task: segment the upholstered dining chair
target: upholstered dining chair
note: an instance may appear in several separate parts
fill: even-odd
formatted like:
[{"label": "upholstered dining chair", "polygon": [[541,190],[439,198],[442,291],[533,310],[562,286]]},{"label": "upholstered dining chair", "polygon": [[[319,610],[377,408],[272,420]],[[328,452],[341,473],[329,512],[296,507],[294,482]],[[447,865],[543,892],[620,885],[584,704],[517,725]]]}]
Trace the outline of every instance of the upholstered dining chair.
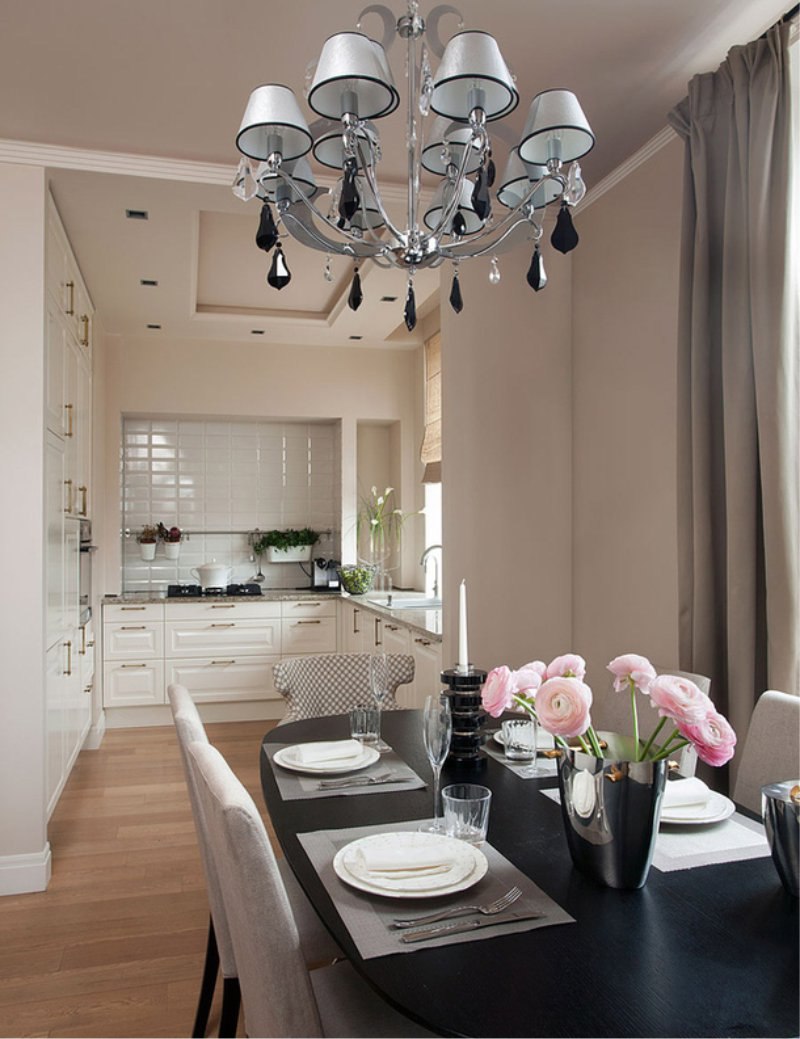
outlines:
[{"label": "upholstered dining chair", "polygon": [[[205,1037],[218,973],[223,975],[223,994],[219,1036],[235,1037],[240,1007],[240,992],[236,963],[216,867],[210,851],[207,826],[187,752],[190,743],[208,743],[208,738],[197,708],[187,689],[178,683],[168,686],[168,695],[176,730],[206,882],[210,910],[206,954],[192,1037]],[[331,962],[343,953],[327,931],[303,892],[287,864],[282,859],[280,867],[300,936],[301,948],[306,963],[312,966]]]},{"label": "upholstered dining chair", "polygon": [[409,1036],[431,1035],[382,1001],[346,961],[311,972],[307,970],[301,953],[299,937],[279,871],[262,819],[253,801],[217,749],[206,743],[196,742],[188,748],[207,824],[213,856],[217,868],[239,974],[245,1027],[249,1036],[267,1037],[318,1036]]},{"label": "upholstered dining chair", "polygon": [[[286,659],[272,666],[275,686],[286,700],[288,709],[280,724],[298,720],[344,713],[357,706],[372,702],[369,672],[370,653],[357,654],[327,654]],[[400,708],[394,696],[398,687],[413,680],[415,663],[413,656],[402,654],[387,654],[389,675],[389,689],[382,706],[384,710],[396,710]]]},{"label": "upholstered dining chair", "polygon": [[761,813],[761,786],[784,780],[800,781],[800,697],[775,690],[768,690],[763,693],[757,701],[739,758],[738,769],[733,795],[735,801],[757,813]]}]

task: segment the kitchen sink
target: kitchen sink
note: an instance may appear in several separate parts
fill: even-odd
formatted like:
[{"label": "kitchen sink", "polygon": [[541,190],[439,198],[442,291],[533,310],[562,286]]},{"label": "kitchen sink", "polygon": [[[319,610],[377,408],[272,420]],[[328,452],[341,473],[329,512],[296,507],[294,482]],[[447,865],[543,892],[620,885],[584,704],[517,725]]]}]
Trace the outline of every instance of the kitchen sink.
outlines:
[{"label": "kitchen sink", "polygon": [[369,603],[394,610],[415,609],[442,609],[442,601],[440,598],[426,597],[401,597],[397,595],[392,595],[391,600],[385,596],[378,598],[367,598]]}]

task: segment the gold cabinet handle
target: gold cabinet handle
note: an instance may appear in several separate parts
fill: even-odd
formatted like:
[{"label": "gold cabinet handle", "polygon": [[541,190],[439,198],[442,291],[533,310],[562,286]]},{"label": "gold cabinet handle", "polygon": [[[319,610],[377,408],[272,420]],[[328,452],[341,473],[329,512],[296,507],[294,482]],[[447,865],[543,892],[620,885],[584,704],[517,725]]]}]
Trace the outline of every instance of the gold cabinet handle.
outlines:
[{"label": "gold cabinet handle", "polygon": [[88,494],[88,488],[84,485],[80,485],[77,489],[80,493],[82,497],[80,515],[87,516],[88,512],[87,502]]},{"label": "gold cabinet handle", "polygon": [[121,667],[123,669],[143,669],[149,666],[145,663],[136,663],[134,664],[122,664]]},{"label": "gold cabinet handle", "polygon": [[215,665],[222,666],[233,665],[237,662],[234,658],[229,660],[213,660],[210,662],[212,666]]},{"label": "gold cabinet handle", "polygon": [[303,602],[296,602],[293,608],[316,607],[320,607],[322,602],[316,601],[305,601]]},{"label": "gold cabinet handle", "polygon": [[66,505],[63,512],[70,514],[73,510],[73,483],[71,479],[68,479],[63,482],[66,488]]},{"label": "gold cabinet handle", "polygon": [[388,622],[385,626],[387,630],[392,631],[397,631],[401,630],[400,626],[398,625],[388,624]]},{"label": "gold cabinet handle", "polygon": [[124,631],[127,630],[146,630],[148,626],[144,625],[122,625],[120,629]]},{"label": "gold cabinet handle", "polygon": [[295,623],[298,625],[317,625],[321,624],[320,619],[314,619],[312,620],[299,620]]},{"label": "gold cabinet handle", "polygon": [[381,632],[381,621],[379,617],[375,617],[374,622],[375,627],[374,636],[374,644],[378,646],[382,645],[382,640],[380,636]]},{"label": "gold cabinet handle", "polygon": [[231,603],[225,604],[212,604],[211,607],[213,609],[235,609],[237,604]]},{"label": "gold cabinet handle", "polygon": [[360,634],[360,629],[357,624],[357,619],[360,612],[359,608],[353,608],[353,634]]},{"label": "gold cabinet handle", "polygon": [[91,694],[92,690],[92,684],[91,684],[84,686],[84,691],[87,695]]},{"label": "gold cabinet handle", "polygon": [[81,315],[80,320],[83,326],[82,334],[79,341],[82,346],[87,347],[89,346],[89,315]]},{"label": "gold cabinet handle", "polygon": [[431,641],[423,638],[415,637],[414,640],[415,643],[425,646],[431,645]]},{"label": "gold cabinet handle", "polygon": [[64,405],[64,408],[67,413],[68,425],[65,433],[65,437],[72,438],[74,434],[73,429],[73,419],[74,405],[70,403]]},{"label": "gold cabinet handle", "polygon": [[67,653],[67,662],[64,674],[71,677],[72,671],[72,641],[66,641],[64,645]]},{"label": "gold cabinet handle", "polygon": [[73,280],[66,283],[66,287],[69,293],[69,301],[65,313],[70,316],[74,315],[74,296],[75,284]]},{"label": "gold cabinet handle", "polygon": [[143,611],[147,608],[144,606],[122,606],[121,609],[123,611]]},{"label": "gold cabinet handle", "polygon": [[212,623],[209,627],[217,629],[222,628],[233,628],[236,626],[235,622],[229,622],[227,623]]},{"label": "gold cabinet handle", "polygon": [[79,650],[79,655],[86,655],[87,648],[86,633],[86,626],[82,625],[80,628],[81,638],[81,647]]},{"label": "gold cabinet handle", "polygon": [[95,640],[91,638],[86,644],[88,648],[93,648],[95,645]]}]

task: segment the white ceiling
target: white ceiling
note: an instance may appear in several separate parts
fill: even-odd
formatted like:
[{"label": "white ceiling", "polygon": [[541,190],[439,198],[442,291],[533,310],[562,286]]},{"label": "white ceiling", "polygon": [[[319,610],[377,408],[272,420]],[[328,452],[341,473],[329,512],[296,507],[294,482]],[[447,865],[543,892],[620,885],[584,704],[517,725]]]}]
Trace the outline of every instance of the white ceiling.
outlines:
[{"label": "white ceiling", "polygon": [[[402,327],[403,274],[362,267],[365,301],[356,315],[345,306],[351,264],[334,260],[334,281],[323,279],[324,256],[288,241],[286,250],[294,281],[279,294],[263,283],[269,260],[253,243],[260,204],[238,202],[226,186],[238,159],[233,140],[250,90],[261,82],[286,82],[302,100],[305,70],[329,34],[354,27],[366,0],[138,0],[2,0],[0,20],[0,158],[42,162],[51,169],[53,191],[91,293],[107,331],[140,335],[148,322],[163,325],[160,334],[196,338],[251,338],[253,328],[265,331],[260,341],[351,345],[350,336],[363,336],[363,345],[417,343]],[[732,45],[753,39],[783,14],[791,0],[482,0],[460,0],[465,26],[492,32],[516,78],[522,103],[506,122],[519,134],[531,97],[547,87],[567,87],[578,93],[598,143],[582,163],[587,184],[596,184],[664,128],[668,111],[685,93],[690,76],[716,67]],[[398,112],[382,122],[382,178],[400,185],[404,172],[404,99]],[[437,272],[416,279],[421,313],[436,305]],[[389,54],[399,88],[404,97],[403,48],[398,40]],[[443,41],[456,29],[456,19],[446,15],[439,24]],[[125,220],[124,210],[148,209],[149,221]],[[128,165],[142,175],[128,176],[122,152],[139,157]],[[381,25],[370,15],[363,28],[377,36]],[[396,16],[405,12],[404,0],[392,0]],[[159,280],[158,287],[141,287],[142,278]],[[420,11],[427,16],[435,5],[422,0]],[[506,145],[496,148],[501,169]],[[400,297],[395,303],[379,302],[386,295]],[[28,149],[7,142],[30,142]]]}]

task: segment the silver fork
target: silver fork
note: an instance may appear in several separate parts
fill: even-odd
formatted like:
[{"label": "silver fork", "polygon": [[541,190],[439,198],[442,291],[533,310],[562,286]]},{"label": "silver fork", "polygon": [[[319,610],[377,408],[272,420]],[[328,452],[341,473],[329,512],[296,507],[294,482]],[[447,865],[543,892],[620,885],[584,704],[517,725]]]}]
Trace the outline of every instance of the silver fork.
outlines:
[{"label": "silver fork", "polygon": [[386,771],[369,775],[344,777],[337,779],[324,779],[319,781],[318,786],[319,789],[334,789],[340,787],[370,785],[377,783],[387,782],[395,779],[394,774],[390,771]]},{"label": "silver fork", "polygon": [[392,922],[394,927],[400,929],[427,925],[461,915],[472,913],[480,913],[484,915],[492,915],[502,912],[518,899],[522,893],[518,886],[514,886],[502,896],[491,902],[481,905],[467,905],[455,906],[437,913],[411,919],[396,919]]}]

